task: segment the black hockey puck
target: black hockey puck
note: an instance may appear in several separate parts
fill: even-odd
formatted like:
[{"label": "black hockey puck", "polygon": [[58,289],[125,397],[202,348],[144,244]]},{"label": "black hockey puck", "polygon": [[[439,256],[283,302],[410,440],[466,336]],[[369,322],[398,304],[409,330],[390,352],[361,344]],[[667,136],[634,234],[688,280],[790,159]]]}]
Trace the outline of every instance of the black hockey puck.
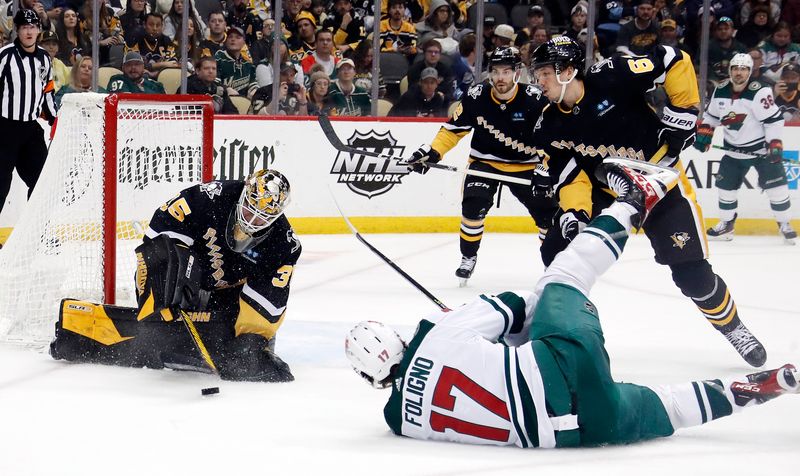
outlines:
[{"label": "black hockey puck", "polygon": [[217,394],[220,392],[219,387],[208,387],[210,388],[205,388],[201,389],[201,395],[205,396]]}]

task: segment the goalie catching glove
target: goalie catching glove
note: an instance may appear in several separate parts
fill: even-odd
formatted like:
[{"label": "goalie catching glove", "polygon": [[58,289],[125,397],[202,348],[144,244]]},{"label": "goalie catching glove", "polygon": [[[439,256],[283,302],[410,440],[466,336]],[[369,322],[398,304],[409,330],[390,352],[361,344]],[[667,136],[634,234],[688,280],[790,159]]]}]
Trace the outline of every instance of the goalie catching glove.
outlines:
[{"label": "goalie catching glove", "polygon": [[660,165],[669,166],[673,166],[677,160],[680,152],[693,144],[695,140],[695,132],[697,117],[697,110],[694,108],[682,108],[670,105],[666,105],[663,109],[662,122],[663,127],[658,132],[658,137],[659,145],[667,145],[666,153],[659,163]]},{"label": "goalie catching glove", "polygon": [[[173,240],[163,234],[146,241],[136,249],[137,262],[136,283],[140,320],[153,313],[163,310],[179,309],[189,311],[203,311],[206,306],[211,293],[201,289],[202,274],[199,261],[185,244]],[[169,320],[174,316],[166,315],[164,319]]]},{"label": "goalie catching glove", "polygon": [[429,145],[423,145],[416,151],[412,155],[407,161],[406,164],[408,167],[409,171],[424,174],[430,169],[429,163],[438,163],[441,159],[441,155]]}]

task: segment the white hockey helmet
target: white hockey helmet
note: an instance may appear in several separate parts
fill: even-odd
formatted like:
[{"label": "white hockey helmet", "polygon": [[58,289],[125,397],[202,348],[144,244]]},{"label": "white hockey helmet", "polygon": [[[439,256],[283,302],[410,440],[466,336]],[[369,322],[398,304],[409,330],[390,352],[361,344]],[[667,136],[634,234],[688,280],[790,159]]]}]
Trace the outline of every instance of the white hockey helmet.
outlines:
[{"label": "white hockey helmet", "polygon": [[345,353],[356,373],[362,377],[375,388],[386,388],[390,386],[392,380],[391,369],[402,360],[407,345],[395,330],[379,322],[373,321],[362,321],[350,330],[345,340]]},{"label": "white hockey helmet", "polygon": [[736,53],[733,57],[729,62],[729,77],[734,67],[748,68],[751,75],[753,68],[754,64],[753,59],[749,54],[745,53]]}]

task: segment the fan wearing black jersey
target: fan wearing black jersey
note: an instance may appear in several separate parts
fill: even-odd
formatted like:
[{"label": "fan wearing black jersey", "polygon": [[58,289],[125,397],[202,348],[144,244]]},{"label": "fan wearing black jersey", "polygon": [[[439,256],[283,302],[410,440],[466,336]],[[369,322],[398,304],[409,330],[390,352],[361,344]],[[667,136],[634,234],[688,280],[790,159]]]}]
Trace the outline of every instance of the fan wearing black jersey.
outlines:
[{"label": "fan wearing black jersey", "polygon": [[[519,82],[521,71],[521,57],[515,47],[499,47],[489,57],[490,79],[470,88],[447,122],[443,125],[430,145],[425,145],[416,151],[408,161],[411,170],[421,173],[427,172],[429,163],[436,163],[465,136],[474,131],[471,141],[468,169],[507,175],[531,180],[534,176],[534,168],[543,161],[541,151],[534,145],[531,124],[535,123],[547,103],[540,90],[532,85]],[[500,185],[498,180],[466,175],[463,185],[460,237],[461,263],[455,273],[463,287],[471,276],[475,267],[484,228],[484,221]],[[529,186],[503,183],[526,208],[538,227],[542,238],[550,226],[557,205],[551,196],[535,196]]]},{"label": "fan wearing black jersey", "polygon": [[[543,113],[535,128],[536,139],[544,145],[547,156],[545,161],[560,208],[553,227],[543,243],[546,264],[574,238],[590,219],[613,202],[613,196],[601,176],[595,177],[595,171],[605,157],[615,156],[652,162],[677,168],[681,174],[678,183],[654,209],[648,222],[642,227],[654,250],[656,262],[670,267],[673,280],[683,294],[690,298],[709,322],[720,331],[750,365],[758,367],[766,363],[766,350],[741,321],[727,285],[713,270],[707,259],[708,249],[702,213],[678,155],[694,141],[699,98],[694,69],[689,55],[675,47],[659,46],[647,56],[615,55],[594,65],[584,75],[584,51],[573,39],[557,36],[537,48],[532,55],[533,74],[543,93],[552,103]],[[662,84],[669,100],[660,118],[647,104],[644,94]]]}]

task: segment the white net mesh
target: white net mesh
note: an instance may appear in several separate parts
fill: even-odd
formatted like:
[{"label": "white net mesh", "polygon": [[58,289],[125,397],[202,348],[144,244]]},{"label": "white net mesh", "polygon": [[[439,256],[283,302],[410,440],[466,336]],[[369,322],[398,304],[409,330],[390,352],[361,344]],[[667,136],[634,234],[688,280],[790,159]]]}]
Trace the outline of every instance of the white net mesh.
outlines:
[{"label": "white net mesh", "polygon": [[135,305],[133,278],[136,263],[133,250],[141,241],[141,237],[154,210],[177,192],[202,179],[203,103],[157,103],[120,100],[117,110],[117,126],[105,122],[106,95],[86,93],[65,96],[60,110],[56,134],[50,148],[46,164],[32,196],[0,255],[0,341],[42,343],[52,339],[60,299],[66,297],[104,302],[104,282],[109,251],[103,245],[103,210],[109,210],[104,191],[104,175],[111,172],[104,159],[104,145],[108,147],[109,131],[116,130],[116,178],[110,185],[116,189],[116,305]]}]

